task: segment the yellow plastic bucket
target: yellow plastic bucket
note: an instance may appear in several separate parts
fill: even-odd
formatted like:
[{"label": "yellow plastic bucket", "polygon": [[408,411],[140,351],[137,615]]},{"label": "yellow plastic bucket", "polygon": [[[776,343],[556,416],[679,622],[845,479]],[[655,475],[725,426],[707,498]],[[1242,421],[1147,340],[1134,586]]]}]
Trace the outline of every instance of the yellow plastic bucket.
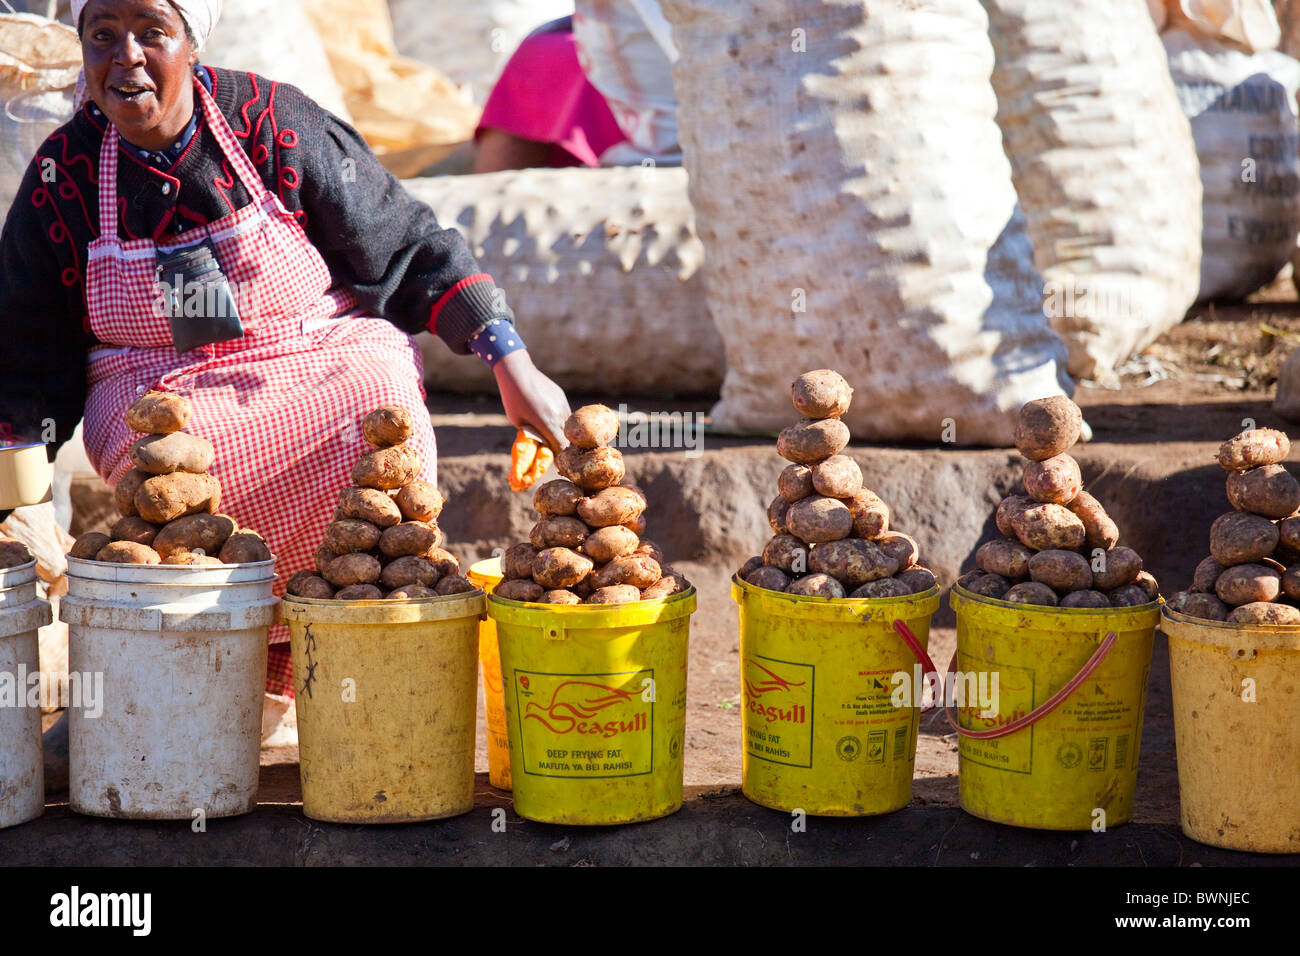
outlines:
[{"label": "yellow plastic bucket", "polygon": [[484,612],[484,594],[478,592],[409,601],[327,602],[289,596],[281,602],[283,619],[289,625],[294,670],[304,814],[315,820],[350,823],[397,823],[437,819],[464,814],[473,808],[479,624]]},{"label": "yellow plastic bucket", "polygon": [[[964,810],[980,818],[1020,827],[1059,830],[1101,829],[1128,821],[1131,816],[1154,631],[1160,616],[1159,603],[1120,609],[1063,609],[1017,604],[980,596],[954,586],[949,601],[957,616],[956,670],[970,685],[997,677],[996,707],[983,709],[977,700],[958,701],[960,798]],[[980,739],[970,734],[1004,735]]]},{"label": "yellow plastic bucket", "polygon": [[620,605],[541,605],[488,597],[488,615],[497,622],[515,809],[521,817],[540,822],[579,825],[611,825],[655,819],[675,812],[682,804],[689,621],[697,602],[693,588],[667,599]]},{"label": "yellow plastic bucket", "polygon": [[894,702],[895,674],[905,674],[911,687],[923,668],[893,627],[895,620],[907,624],[923,649],[928,641],[930,618],[939,605],[938,588],[903,598],[834,601],[779,593],[759,588],[733,577],[732,596],[739,606],[743,752],[742,789],[747,798],[765,807],[825,816],[861,816],[888,813],[906,806],[910,801],[921,702],[917,693]]},{"label": "yellow plastic bucket", "polygon": [[[480,625],[479,655],[482,671],[487,729],[487,742],[489,765],[489,781],[492,786],[504,790],[511,790],[511,773],[499,650],[495,621],[485,616]],[[503,578],[499,557],[472,564],[467,573],[468,579],[489,594]]]},{"label": "yellow plastic bucket", "polygon": [[1280,626],[1247,626],[1213,622],[1184,615],[1165,607],[1162,628],[1168,639],[1183,832],[1196,841],[1229,849],[1273,853],[1300,853],[1300,739],[1295,732],[1300,718],[1300,628]]}]

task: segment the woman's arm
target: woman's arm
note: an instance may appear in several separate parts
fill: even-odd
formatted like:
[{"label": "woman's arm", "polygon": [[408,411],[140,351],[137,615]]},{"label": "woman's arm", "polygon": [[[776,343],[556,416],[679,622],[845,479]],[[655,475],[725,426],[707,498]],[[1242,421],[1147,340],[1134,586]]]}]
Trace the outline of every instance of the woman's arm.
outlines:
[{"label": "woman's arm", "polygon": [[63,283],[64,270],[73,269],[73,251],[65,241],[62,256],[50,233],[58,235],[60,226],[51,201],[33,202],[47,188],[35,159],[26,173],[0,235],[0,432],[28,440],[48,441],[50,459],[73,434],[83,412],[87,390],[86,363],[92,336],[84,329],[83,273],[67,272],[70,284]]}]

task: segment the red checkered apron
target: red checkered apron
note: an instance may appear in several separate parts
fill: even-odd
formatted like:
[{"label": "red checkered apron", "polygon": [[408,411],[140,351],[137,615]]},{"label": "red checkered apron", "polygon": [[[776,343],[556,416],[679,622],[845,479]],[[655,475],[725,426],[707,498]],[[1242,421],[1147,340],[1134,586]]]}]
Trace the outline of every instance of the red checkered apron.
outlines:
[{"label": "red checkered apron", "polygon": [[[99,238],[89,246],[86,294],[91,329],[102,344],[90,352],[84,433],[87,452],[98,473],[113,484],[132,468],[127,452],[135,436],[124,423],[124,411],[147,390],[175,392],[191,399],[195,417],[187,430],[211,440],[217,452],[212,472],[223,484],[222,511],[263,535],[277,557],[277,595],[293,572],[308,567],[332,516],[339,490],[351,484],[351,466],[367,449],[359,423],[367,411],[387,403],[417,410],[424,408],[421,353],[412,338],[385,320],[356,314],[351,294],[333,289],[329,269],[298,223],[264,183],[205,88],[195,83],[206,123],[253,202],[233,214],[157,245],[151,240],[121,241],[116,233],[118,132],[110,124],[100,152]],[[156,252],[191,245],[210,238],[237,301],[245,332],[242,338],[176,354],[168,320],[157,304]],[[286,628],[272,627],[268,691],[294,695]],[[427,416],[419,415],[413,442],[423,461],[422,479],[436,482],[436,445]]]}]

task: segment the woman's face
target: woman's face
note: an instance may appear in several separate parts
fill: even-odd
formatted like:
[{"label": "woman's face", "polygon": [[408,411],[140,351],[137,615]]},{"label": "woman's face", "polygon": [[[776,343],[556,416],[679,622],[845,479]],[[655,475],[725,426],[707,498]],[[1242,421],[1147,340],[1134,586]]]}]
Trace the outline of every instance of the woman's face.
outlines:
[{"label": "woman's face", "polygon": [[81,35],[86,81],[90,96],[128,142],[147,149],[163,149],[172,144],[186,128],[194,108],[191,75],[198,56],[186,34],[184,20],[168,0],[91,0],[83,14]]}]

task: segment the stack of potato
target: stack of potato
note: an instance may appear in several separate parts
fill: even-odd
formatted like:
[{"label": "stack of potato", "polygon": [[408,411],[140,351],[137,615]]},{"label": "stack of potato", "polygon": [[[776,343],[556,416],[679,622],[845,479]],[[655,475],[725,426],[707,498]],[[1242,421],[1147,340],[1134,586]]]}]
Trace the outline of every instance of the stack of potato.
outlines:
[{"label": "stack of potato", "polygon": [[441,547],[444,537],[437,523],[445,502],[435,485],[416,480],[421,468],[418,452],[407,442],[414,430],[414,418],[408,410],[387,405],[369,413],[363,420],[363,435],[374,450],[360,457],[352,471],[353,486],[341,490],[335,515],[315,556],[316,571],[301,570],[288,582],[287,594],[313,599],[349,601],[393,599],[422,599],[473,591],[475,586],[459,574],[459,560]]},{"label": "stack of potato", "polygon": [[1230,473],[1226,483],[1227,498],[1234,509],[1215,519],[1210,532],[1210,555],[1196,566],[1192,589],[1173,595],[1168,607],[1194,617],[1243,624],[1300,625],[1300,611],[1293,604],[1300,600],[1300,503],[1300,484],[1281,464],[1291,448],[1287,435],[1272,429],[1246,430],[1221,446],[1216,460]]},{"label": "stack of potato", "polygon": [[31,551],[21,542],[5,538],[0,538],[0,570],[7,570],[25,565],[33,561],[34,557]]},{"label": "stack of potato", "polygon": [[890,510],[883,500],[864,486],[861,470],[853,459],[840,453],[850,439],[849,431],[840,418],[850,408],[852,389],[840,374],[826,369],[804,373],[792,385],[791,395],[794,406],[805,418],[780,432],[777,448],[780,455],[793,463],[778,476],[778,495],[768,508],[768,518],[775,535],[764,548],[763,555],[750,558],[738,573],[745,582],[770,590],[831,599],[899,597],[927,591],[935,585],[935,575],[919,564],[919,547],[912,537],[889,529]]},{"label": "stack of potato", "polygon": [[192,404],[182,396],[151,391],[132,405],[126,412],[127,425],[144,436],[132,444],[129,454],[134,467],[114,488],[115,502],[121,517],[106,534],[95,532],[78,537],[69,554],[73,557],[114,563],[207,566],[261,562],[273,558],[269,546],[255,530],[241,529],[232,517],[220,513],[221,483],[208,472],[216,456],[211,442],[182,430],[193,418]]},{"label": "stack of potato", "polygon": [[557,456],[555,464],[563,478],[542,484],[534,494],[534,507],[542,516],[530,533],[530,542],[517,544],[506,550],[502,560],[503,579],[493,593],[509,600],[556,604],[617,604],[666,598],[691,586],[669,567],[656,544],[644,539],[646,499],[636,487],[620,484],[626,475],[621,451],[608,446],[620,430],[617,413],[602,404],[580,407],[565,423],[564,432],[571,444]]},{"label": "stack of potato", "polygon": [[957,584],[977,594],[1016,603],[1077,608],[1131,607],[1148,604],[1158,599],[1158,583],[1143,567],[1143,559],[1132,549],[1118,545],[1120,532],[1099,501],[1083,489],[1079,465],[1068,453],[1081,436],[1082,416],[1078,405],[1062,395],[1028,402],[1020,411],[1016,432],[1016,446],[1027,461],[1023,475],[1024,495],[1010,495],[997,507],[996,524],[1004,539],[982,543],[976,554],[977,569],[962,575]]}]

